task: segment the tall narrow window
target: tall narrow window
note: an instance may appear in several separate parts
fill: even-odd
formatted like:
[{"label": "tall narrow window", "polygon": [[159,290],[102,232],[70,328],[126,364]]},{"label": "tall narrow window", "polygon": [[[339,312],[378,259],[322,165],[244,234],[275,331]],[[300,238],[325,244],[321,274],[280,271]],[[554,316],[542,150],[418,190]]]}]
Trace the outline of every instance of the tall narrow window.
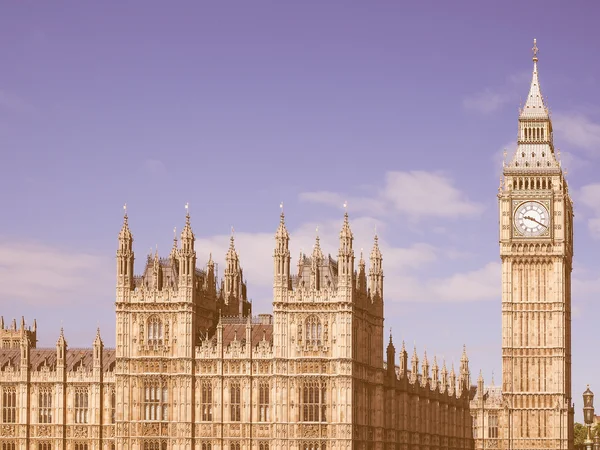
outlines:
[{"label": "tall narrow window", "polygon": [[2,450],[16,450],[16,444],[13,442],[6,442],[2,443]]},{"label": "tall narrow window", "polygon": [[88,387],[84,386],[80,386],[75,388],[75,400],[74,404],[75,408],[75,423],[80,424],[87,424],[88,422],[89,393]]},{"label": "tall narrow window", "polygon": [[151,421],[168,421],[168,390],[166,381],[156,378],[156,379],[147,379],[144,384],[144,420]]},{"label": "tall narrow window", "polygon": [[88,450],[88,444],[86,443],[75,443],[75,450]]},{"label": "tall narrow window", "polygon": [[236,442],[234,442],[230,444],[230,450],[240,450],[240,443]]},{"label": "tall narrow window", "polygon": [[233,382],[230,387],[230,415],[231,421],[241,421],[241,390],[239,382]]},{"label": "tall narrow window", "polygon": [[307,422],[326,422],[326,402],[325,398],[326,390],[326,385],[324,381],[313,379],[315,380],[304,381],[301,393],[302,417],[302,421]]},{"label": "tall narrow window", "polygon": [[498,417],[496,413],[489,413],[488,418],[488,438],[498,438]]},{"label": "tall narrow window", "polygon": [[110,391],[110,406],[111,410],[110,411],[111,423],[115,423],[116,421],[116,395],[114,389]]},{"label": "tall narrow window", "polygon": [[53,392],[51,387],[40,387],[38,394],[38,423],[43,424],[48,424],[53,423],[52,418],[52,396]]},{"label": "tall narrow window", "polygon": [[2,402],[2,413],[3,423],[16,423],[16,414],[17,410],[16,405],[16,386],[8,386],[3,388]]},{"label": "tall narrow window", "polygon": [[49,442],[39,442],[37,447],[38,449],[39,450],[52,450],[52,444]]},{"label": "tall narrow window", "polygon": [[269,443],[265,442],[261,442],[259,445],[259,450],[269,450]]},{"label": "tall narrow window", "polygon": [[311,316],[306,319],[305,326],[306,341],[306,345],[315,346],[321,345],[322,333],[322,328],[320,320],[315,316]]},{"label": "tall narrow window", "polygon": [[212,383],[209,381],[202,381],[201,403],[202,411],[201,413],[202,421],[213,421],[213,395]]},{"label": "tall narrow window", "polygon": [[143,450],[167,450],[167,443],[163,441],[162,442],[158,440],[149,440],[144,442],[143,446]]},{"label": "tall narrow window", "polygon": [[210,443],[202,443],[201,450],[212,450],[212,444]]},{"label": "tall narrow window", "polygon": [[259,410],[258,419],[260,422],[264,422],[269,421],[269,383],[266,381],[264,381],[259,383]]},{"label": "tall narrow window", "polygon": [[162,345],[163,341],[163,325],[161,320],[156,316],[152,316],[148,321],[148,345]]}]

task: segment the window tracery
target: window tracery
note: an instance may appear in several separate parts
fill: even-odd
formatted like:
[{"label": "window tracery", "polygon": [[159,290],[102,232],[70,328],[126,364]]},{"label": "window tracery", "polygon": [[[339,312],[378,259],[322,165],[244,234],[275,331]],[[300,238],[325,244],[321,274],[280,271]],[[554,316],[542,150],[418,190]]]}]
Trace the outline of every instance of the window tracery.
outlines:
[{"label": "window tracery", "polygon": [[269,421],[269,396],[270,390],[268,381],[262,381],[259,385],[259,414],[258,421],[263,422]]},{"label": "window tracery", "polygon": [[201,405],[202,411],[201,415],[202,417],[202,421],[213,421],[213,392],[212,385],[211,381],[202,381],[201,401]]},{"label": "window tracery", "polygon": [[143,450],[167,450],[167,444],[165,441],[155,440],[146,440],[148,441],[144,441],[143,448]]},{"label": "window tracery", "polygon": [[52,424],[52,396],[53,392],[51,387],[40,387],[38,393],[38,423],[43,424]]},{"label": "window tracery", "polygon": [[304,422],[326,422],[326,414],[327,410],[326,403],[326,383],[324,380],[316,379],[310,379],[303,382],[300,401],[301,407],[301,420]]},{"label": "window tracery", "polygon": [[17,411],[16,404],[16,386],[7,386],[3,388],[2,403],[2,417],[3,423],[16,423],[16,415]]},{"label": "window tracery", "polygon": [[144,401],[143,405],[144,415],[144,420],[149,421],[164,421],[168,420],[168,389],[166,381],[157,378],[145,380],[143,388],[144,390]]},{"label": "window tracery", "polygon": [[306,319],[305,324],[305,339],[306,345],[311,346],[320,346],[322,341],[322,327],[321,322],[317,316],[311,315]]},{"label": "window tracery", "polygon": [[241,388],[239,382],[233,382],[230,386],[230,421],[241,421]]},{"label": "window tracery", "polygon": [[163,324],[158,316],[151,316],[148,320],[147,330],[148,338],[148,345],[162,345],[163,341]]},{"label": "window tracery", "polygon": [[75,395],[74,393],[75,419],[75,423],[80,424],[87,424],[88,422],[89,391],[87,386],[79,386],[74,389]]}]

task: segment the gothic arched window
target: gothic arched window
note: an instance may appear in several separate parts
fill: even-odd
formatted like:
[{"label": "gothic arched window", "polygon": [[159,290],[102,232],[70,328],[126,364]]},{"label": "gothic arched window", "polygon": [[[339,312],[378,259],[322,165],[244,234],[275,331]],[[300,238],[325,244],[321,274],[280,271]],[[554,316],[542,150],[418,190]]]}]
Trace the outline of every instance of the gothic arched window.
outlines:
[{"label": "gothic arched window", "polygon": [[269,421],[269,383],[266,381],[261,381],[259,385],[259,414],[258,421],[263,422]]},{"label": "gothic arched window", "polygon": [[148,335],[148,345],[162,345],[163,341],[163,325],[161,320],[156,316],[151,316],[148,321],[147,331]]},{"label": "gothic arched window", "polygon": [[3,423],[16,423],[17,411],[16,399],[17,399],[15,386],[7,386],[3,388],[2,399],[2,417]]},{"label": "gothic arched window", "polygon": [[303,382],[302,390],[300,391],[301,419],[304,422],[326,422],[326,384],[324,380],[316,379],[311,379]]},{"label": "gothic arched window", "polygon": [[233,421],[237,421],[237,422],[241,421],[241,388],[239,382],[233,382],[230,386],[230,420]]},{"label": "gothic arched window", "polygon": [[156,378],[146,379],[143,386],[144,392],[143,412],[144,410],[144,420],[151,421],[168,421],[168,389],[166,381]]},{"label": "gothic arched window", "polygon": [[322,335],[322,327],[321,322],[317,316],[312,315],[307,318],[305,322],[305,331],[306,345],[317,346],[321,345]]},{"label": "gothic arched window", "polygon": [[38,394],[38,422],[42,424],[48,424],[52,423],[53,408],[52,407],[53,402],[52,401],[53,392],[51,387],[40,387]]},{"label": "gothic arched window", "polygon": [[75,399],[74,403],[75,409],[75,423],[80,424],[87,424],[88,422],[89,393],[88,386],[79,386],[75,388]]},{"label": "gothic arched window", "polygon": [[201,414],[202,421],[213,421],[213,401],[212,397],[213,392],[212,385],[211,381],[202,381],[201,401],[201,405],[202,409]]}]

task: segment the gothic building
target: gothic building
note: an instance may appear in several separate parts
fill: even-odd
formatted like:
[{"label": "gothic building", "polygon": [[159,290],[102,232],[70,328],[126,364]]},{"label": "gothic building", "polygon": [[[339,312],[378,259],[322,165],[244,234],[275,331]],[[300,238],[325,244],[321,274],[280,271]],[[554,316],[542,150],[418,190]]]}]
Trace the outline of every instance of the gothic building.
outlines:
[{"label": "gothic building", "polygon": [[288,232],[282,215],[275,237],[274,260],[273,313],[252,316],[239,259],[232,237],[223,280],[219,286],[212,257],[204,269],[197,269],[194,235],[188,214],[179,242],[175,241],[169,258],[148,257],[143,275],[134,276],[133,239],[126,216],[118,238],[116,302],[116,349],[104,349],[99,331],[91,349],[70,349],[61,330],[55,349],[36,349],[35,325],[31,330],[14,325],[1,333],[3,346],[0,352],[1,425],[0,449],[79,450],[232,450],[469,449],[473,447],[471,415],[469,410],[470,378],[467,354],[463,351],[458,374],[424,355],[421,362],[415,349],[410,360],[403,344],[398,356],[390,338],[384,359],[383,258],[375,236],[368,272],[362,253],[356,268],[351,227],[346,213],[340,234],[337,260],[322,253],[318,237],[311,255],[300,255],[296,273],[292,274]]},{"label": "gothic building", "polygon": [[[495,442],[504,449],[573,449],[573,412],[571,387],[571,278],[573,251],[573,203],[570,197],[567,182],[554,146],[552,120],[540,88],[538,73],[538,49],[534,39],[533,56],[533,74],[527,100],[520,111],[518,125],[518,145],[512,160],[504,166],[498,194],[500,219],[500,252],[502,263],[502,388],[501,403],[491,402],[495,407],[484,409],[486,392],[481,386],[471,404],[475,429],[482,432],[488,431],[487,436],[477,435],[478,448],[492,448],[488,445]],[[500,426],[497,438],[489,435],[489,422],[498,418]]]}]

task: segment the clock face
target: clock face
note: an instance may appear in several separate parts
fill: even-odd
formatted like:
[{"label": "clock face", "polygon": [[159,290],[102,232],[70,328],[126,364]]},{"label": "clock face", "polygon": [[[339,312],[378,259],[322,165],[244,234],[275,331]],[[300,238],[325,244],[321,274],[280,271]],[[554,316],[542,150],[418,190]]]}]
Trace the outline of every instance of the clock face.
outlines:
[{"label": "clock face", "polygon": [[533,201],[528,201],[519,205],[515,211],[514,219],[516,227],[522,235],[530,237],[540,236],[547,231],[550,223],[550,217],[547,208],[541,203]]}]

